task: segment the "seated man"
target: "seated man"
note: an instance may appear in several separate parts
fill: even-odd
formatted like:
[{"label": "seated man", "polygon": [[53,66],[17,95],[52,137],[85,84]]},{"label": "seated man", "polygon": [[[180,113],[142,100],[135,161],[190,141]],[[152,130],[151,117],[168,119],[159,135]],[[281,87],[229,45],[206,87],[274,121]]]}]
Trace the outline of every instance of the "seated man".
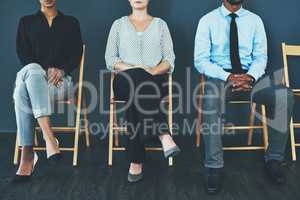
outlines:
[{"label": "seated man", "polygon": [[35,14],[21,18],[19,25],[17,36],[17,53],[23,67],[17,74],[14,96],[15,107],[17,126],[22,152],[20,165],[14,180],[17,182],[21,182],[29,180],[37,160],[37,156],[33,153],[34,127],[33,119],[36,118],[43,132],[43,137],[46,143],[47,155],[48,160],[55,163],[60,159],[61,155],[59,149],[59,144],[52,131],[49,118],[51,114],[51,102],[58,99],[62,100],[73,89],[70,74],[80,63],[82,51],[82,42],[79,23],[74,17],[67,16],[57,10],[56,5],[56,0],[40,0],[41,6],[41,10]]},{"label": "seated man", "polygon": [[293,108],[293,93],[288,89],[281,85],[276,84],[269,76],[265,75],[265,71],[267,64],[267,39],[263,23],[260,17],[243,8],[242,6],[243,0],[224,0],[222,6],[207,14],[200,20],[195,41],[195,66],[198,71],[206,76],[206,80],[204,102],[203,110],[204,114],[204,126],[211,127],[220,126],[216,132],[213,128],[203,129],[205,148],[205,166],[207,170],[206,185],[207,193],[214,194],[220,190],[221,169],[224,167],[222,141],[225,109],[226,101],[235,96],[241,96],[240,93],[251,92],[251,100],[256,103],[265,105],[267,109],[268,123],[270,131],[269,140],[269,146],[265,155],[265,171],[270,180],[278,184],[284,183],[284,176],[282,168],[288,136],[288,128]]}]

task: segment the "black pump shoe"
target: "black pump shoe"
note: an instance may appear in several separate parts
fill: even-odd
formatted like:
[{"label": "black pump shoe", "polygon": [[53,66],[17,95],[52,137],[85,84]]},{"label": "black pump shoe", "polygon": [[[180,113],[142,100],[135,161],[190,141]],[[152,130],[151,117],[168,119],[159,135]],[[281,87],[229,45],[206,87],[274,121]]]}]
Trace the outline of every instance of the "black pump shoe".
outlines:
[{"label": "black pump shoe", "polygon": [[[54,154],[47,158],[48,163],[53,164],[54,164],[54,165],[59,163],[62,159],[62,157],[63,157],[61,153],[60,152],[55,154]],[[56,138],[57,145],[59,148],[59,142]]]},{"label": "black pump shoe", "polygon": [[51,156],[48,158],[47,157],[47,161],[51,164],[55,164],[59,163],[62,159],[62,157],[63,157],[61,153],[56,153],[58,154],[55,154]]},{"label": "black pump shoe", "polygon": [[168,158],[178,156],[176,155],[180,154],[181,151],[179,147],[177,146],[174,147],[166,151],[164,151],[164,155],[167,160]]},{"label": "black pump shoe", "polygon": [[20,175],[16,174],[13,179],[12,182],[15,183],[15,184],[28,182],[31,178],[33,174],[33,173],[38,161],[38,156],[35,152],[34,155],[34,160],[32,170],[30,175]]}]

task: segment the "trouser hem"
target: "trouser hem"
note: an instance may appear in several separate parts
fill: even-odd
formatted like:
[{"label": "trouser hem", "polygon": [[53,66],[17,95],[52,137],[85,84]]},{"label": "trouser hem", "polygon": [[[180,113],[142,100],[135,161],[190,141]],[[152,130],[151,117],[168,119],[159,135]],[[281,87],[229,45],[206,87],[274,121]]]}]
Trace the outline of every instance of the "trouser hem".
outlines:
[{"label": "trouser hem", "polygon": [[267,162],[271,160],[274,160],[282,162],[284,159],[284,157],[280,156],[267,156],[266,154],[265,158],[265,162]]},{"label": "trouser hem", "polygon": [[224,164],[216,165],[208,164],[203,165],[205,166],[205,168],[219,169],[224,168]]}]

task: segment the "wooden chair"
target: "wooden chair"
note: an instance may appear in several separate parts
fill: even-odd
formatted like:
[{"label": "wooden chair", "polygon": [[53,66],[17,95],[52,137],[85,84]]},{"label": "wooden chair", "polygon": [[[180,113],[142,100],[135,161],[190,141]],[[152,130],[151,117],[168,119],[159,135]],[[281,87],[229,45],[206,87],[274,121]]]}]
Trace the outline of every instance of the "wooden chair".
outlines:
[{"label": "wooden chair", "polygon": [[[248,130],[248,146],[230,147],[223,147],[223,150],[234,151],[243,151],[260,150],[264,150],[266,151],[268,147],[268,129],[267,124],[266,109],[264,105],[261,105],[262,121],[262,125],[254,125],[256,108],[257,107],[256,103],[252,103],[251,101],[247,101],[243,100],[239,101],[234,100],[229,102],[231,104],[250,104],[251,106],[250,121],[249,126],[225,126],[224,129],[227,130]],[[198,117],[196,129],[196,146],[200,148],[201,140],[201,130],[203,119],[202,109],[203,105],[203,99],[199,97],[198,102]],[[253,133],[255,129],[262,129],[263,131],[263,146],[252,146],[253,138]],[[205,77],[204,75],[200,75],[200,97],[205,94]]]},{"label": "wooden chair", "polygon": [[[297,45],[287,45],[284,43],[282,43],[282,49],[284,65],[284,73],[283,82],[286,87],[290,88],[290,81],[288,63],[288,57],[291,56],[300,56],[300,45],[296,46]],[[297,160],[296,149],[298,147],[300,147],[300,143],[296,143],[295,134],[295,128],[300,128],[300,123],[295,123],[293,118],[291,119],[290,128],[290,137],[291,141],[292,157],[293,161],[295,161]],[[296,96],[300,96],[300,89],[292,89],[292,90]]]},{"label": "wooden chair", "polygon": [[[114,73],[111,73],[110,90],[110,108],[109,129],[109,152],[108,165],[112,167],[113,159],[113,152],[116,151],[124,151],[127,149],[123,147],[120,147],[119,142],[119,133],[122,132],[127,132],[127,128],[125,127],[119,127],[118,124],[117,119],[116,108],[117,104],[123,104],[127,102],[123,101],[116,101],[115,98],[113,90],[113,82],[115,75]],[[168,95],[167,99],[163,100],[163,102],[168,104],[168,122],[170,129],[171,135],[172,133],[173,121],[173,111],[172,86],[172,74],[170,73],[168,77]],[[146,151],[163,151],[163,149],[161,148],[154,148],[150,147],[152,148],[146,148]],[[173,158],[169,158],[169,166],[173,166]]]},{"label": "wooden chair", "polygon": [[[83,52],[80,64],[79,79],[78,85],[77,98],[73,99],[69,99],[65,101],[60,101],[56,103],[62,103],[70,106],[73,105],[77,101],[75,125],[75,127],[52,127],[53,131],[57,133],[73,133],[75,134],[74,141],[74,145],[70,148],[65,148],[61,147],[59,151],[64,151],[73,152],[73,166],[77,166],[78,160],[78,153],[79,137],[82,132],[85,132],[86,146],[89,147],[90,145],[90,140],[89,135],[90,135],[88,127],[88,123],[86,106],[86,102],[83,89],[84,66],[85,62],[85,46],[83,46]],[[22,149],[19,144],[19,134],[17,133],[16,141],[15,146],[14,160],[14,164],[17,165],[19,160],[19,156],[20,152]],[[41,128],[37,127],[35,129],[35,145],[34,150],[37,151],[44,151],[47,149],[44,147],[38,147],[38,143],[37,134],[41,132]],[[84,120],[84,128],[82,128],[80,123],[81,121],[81,114],[83,114]],[[82,111],[82,107],[84,108]]]}]

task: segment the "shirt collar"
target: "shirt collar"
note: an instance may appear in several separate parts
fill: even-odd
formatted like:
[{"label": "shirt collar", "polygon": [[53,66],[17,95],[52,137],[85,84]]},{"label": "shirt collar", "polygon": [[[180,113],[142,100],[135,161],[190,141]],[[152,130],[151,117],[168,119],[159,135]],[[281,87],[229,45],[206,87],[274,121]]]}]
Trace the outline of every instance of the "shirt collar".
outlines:
[{"label": "shirt collar", "polygon": [[[223,16],[226,17],[230,14],[232,13],[224,6],[224,4],[222,4],[222,7],[221,5],[220,10]],[[242,16],[245,10],[242,6],[237,12],[234,13],[239,17]]]},{"label": "shirt collar", "polygon": [[[43,16],[44,17],[45,16],[41,10],[39,10],[36,14],[36,16],[41,16],[39,17]],[[60,17],[65,15],[64,14],[58,10],[58,13],[56,17]]]}]

